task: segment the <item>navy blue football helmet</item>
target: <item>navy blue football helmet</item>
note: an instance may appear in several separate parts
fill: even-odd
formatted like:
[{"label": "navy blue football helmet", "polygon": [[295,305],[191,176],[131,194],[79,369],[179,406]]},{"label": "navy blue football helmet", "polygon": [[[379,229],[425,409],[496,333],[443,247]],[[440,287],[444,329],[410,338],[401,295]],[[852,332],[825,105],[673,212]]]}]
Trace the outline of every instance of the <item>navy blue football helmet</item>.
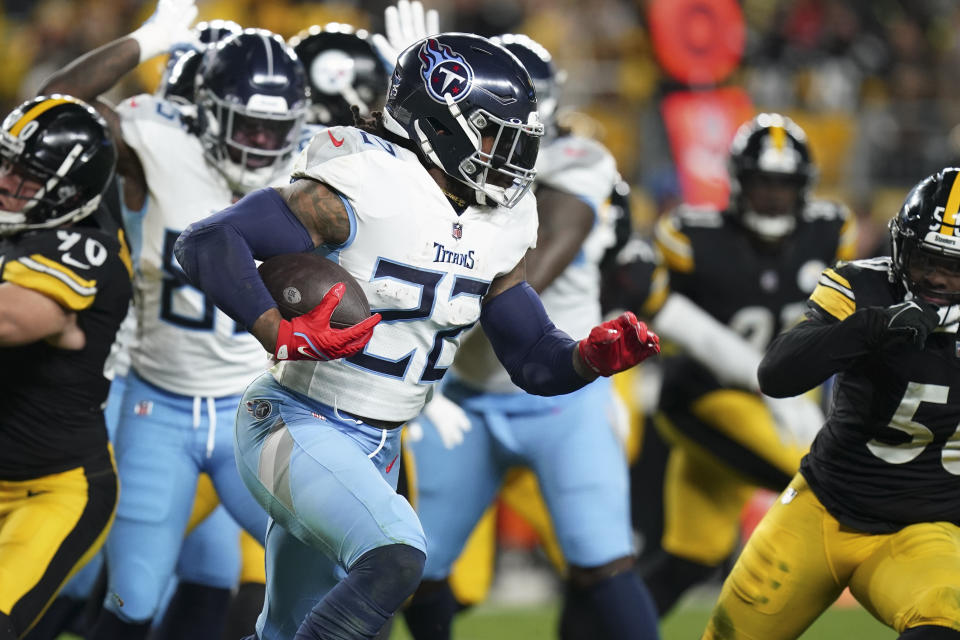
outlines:
[{"label": "navy blue football helmet", "polygon": [[544,127],[538,118],[536,94],[530,76],[513,54],[483,37],[461,33],[447,33],[429,37],[413,45],[400,54],[388,89],[383,124],[392,132],[413,142],[429,162],[440,168],[448,175],[475,190],[477,203],[485,206],[493,203],[507,207],[515,206],[531,186],[535,176],[534,167]]},{"label": "navy blue football helmet", "polygon": [[503,34],[490,39],[494,42],[502,46],[515,55],[523,65],[531,77],[537,94],[538,109],[541,120],[545,123],[549,124],[554,122],[558,105],[558,88],[565,78],[565,74],[555,68],[551,54],[538,42],[523,34]]},{"label": "navy blue football helmet", "polygon": [[0,126],[0,236],[12,235],[27,230],[53,228],[80,220],[96,210],[114,174],[117,153],[105,121],[90,105],[70,96],[54,94],[35,98],[23,103],[8,115]]},{"label": "navy blue football helmet", "polygon": [[193,105],[195,97],[195,82],[197,70],[204,51],[210,45],[242,32],[242,27],[236,22],[220,19],[197,23],[192,30],[200,47],[190,44],[177,44],[170,50],[168,60],[157,93],[167,99],[185,106]]},{"label": "navy blue football helmet", "polygon": [[294,52],[278,35],[263,29],[247,29],[209,47],[200,63],[196,77],[196,100],[201,137],[208,159],[226,178],[235,191],[242,193],[265,186],[283,171],[298,142],[309,104],[309,94],[304,68]]},{"label": "navy blue football helmet", "polygon": [[384,103],[390,71],[370,40],[368,32],[364,30],[355,30],[350,24],[330,23],[322,27],[315,25],[291,38],[288,44],[292,46],[306,69],[311,91],[310,122],[330,126],[354,124],[351,106],[357,106],[361,115],[369,115],[372,111],[381,109]]},{"label": "navy blue football helmet", "polygon": [[[728,165],[731,189],[731,208],[746,229],[763,241],[778,241],[793,232],[798,217],[804,208],[816,177],[816,171],[804,131],[789,118],[775,113],[762,113],[740,126],[731,145]],[[751,182],[758,179],[775,180],[796,187],[796,201],[791,211],[755,211],[748,201],[746,194]]]}]

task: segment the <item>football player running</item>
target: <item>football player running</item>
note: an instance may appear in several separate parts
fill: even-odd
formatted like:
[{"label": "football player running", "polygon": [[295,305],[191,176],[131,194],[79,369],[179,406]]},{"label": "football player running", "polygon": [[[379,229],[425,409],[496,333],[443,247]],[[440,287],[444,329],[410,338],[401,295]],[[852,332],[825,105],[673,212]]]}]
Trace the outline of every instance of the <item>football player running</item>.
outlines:
[{"label": "football player running", "polygon": [[723,587],[704,637],[780,640],[796,638],[847,588],[872,615],[897,631],[904,640],[960,640],[960,441],[956,418],[960,412],[960,365],[957,330],[960,317],[960,211],[960,168],[947,168],[917,183],[889,225],[892,256],[842,263],[823,272],[809,300],[804,321],[774,340],[759,367],[759,381],[763,392],[778,397],[800,394],[836,374],[834,405],[795,477],[758,526]]},{"label": "football player running", "polygon": [[[372,638],[421,582],[427,542],[413,509],[396,491],[401,424],[417,416],[431,389],[450,366],[462,332],[479,320],[517,386],[545,396],[568,393],[656,354],[659,340],[629,313],[596,327],[578,343],[551,324],[536,294],[524,280],[524,254],[536,242],[536,203],[529,193],[543,125],[537,119],[535,94],[527,72],[509,52],[479,36],[447,33],[424,39],[401,53],[388,90],[385,111],[361,127],[334,127],[315,137],[299,159],[290,186],[254,192],[226,210],[188,228],[176,243],[176,255],[191,280],[255,335],[280,364],[248,387],[236,424],[238,465],[249,487],[273,518],[267,536],[268,597],[256,631],[260,639]],[[344,291],[337,284],[311,313],[285,321],[256,273],[254,258],[324,249],[359,280],[375,314],[347,329],[330,329],[329,315]],[[333,586],[325,579],[333,562],[344,578]]]},{"label": "football player running", "polygon": [[88,224],[114,174],[117,152],[104,119],[88,105],[67,95],[50,95],[27,101],[7,116],[0,127],[0,382],[5,390],[5,407],[0,422],[0,619],[0,640],[24,638],[67,580],[101,548],[114,517],[118,492],[116,469],[109,446],[103,410],[110,384],[104,373],[105,362],[132,297],[130,255],[122,239]]},{"label": "football player running", "polygon": [[[468,421],[458,432],[462,444],[452,444],[449,435],[457,420],[432,406],[443,397],[435,399],[420,420],[422,436],[408,438],[416,465],[418,514],[428,541],[423,583],[404,615],[416,640],[447,639],[458,605],[448,583],[452,566],[512,467],[527,467],[535,473],[566,562],[567,589],[560,636],[569,638],[575,608],[585,608],[596,638],[657,638],[657,616],[643,582],[632,569],[634,562],[626,457],[611,424],[614,413],[611,383],[607,379],[563,396],[545,397],[525,393],[512,380],[481,330],[468,333],[444,385],[444,395],[465,410]],[[605,203],[618,180],[614,159],[600,143],[558,129],[556,73],[549,52],[526,35],[506,34],[492,39],[518,57],[536,85],[539,112],[548,130],[537,159],[536,194],[539,223],[537,247],[526,256],[526,280],[540,294],[545,308],[557,327],[572,336],[586,336],[601,319],[599,261],[614,242],[613,220]]]},{"label": "football player running", "polygon": [[651,322],[663,336],[682,347],[678,355],[663,359],[663,380],[655,423],[671,446],[664,479],[662,552],[644,574],[662,617],[687,588],[711,575],[734,550],[738,540],[740,511],[757,486],[780,491],[797,470],[802,455],[824,418],[817,404],[806,397],[774,400],[759,395],[756,371],[764,348],[774,336],[800,318],[805,298],[814,290],[819,272],[839,259],[853,258],[855,223],[844,206],[810,197],[815,171],[804,132],[789,119],[776,114],[760,114],[739,129],[730,150],[731,196],[727,211],[682,206],[659,222],[655,237],[669,269],[670,296]]},{"label": "football player running", "polygon": [[[231,429],[243,388],[267,366],[258,343],[187,282],[173,256],[174,240],[187,225],[229,205],[246,192],[286,178],[308,105],[305,74],[298,59],[280,37],[262,30],[248,30],[225,39],[205,53],[196,77],[196,119],[182,104],[151,95],[134,96],[115,109],[100,101],[97,105],[118,141],[118,171],[123,179],[125,207],[139,213],[131,230],[136,257],[140,340],[131,355],[132,363],[116,441],[120,477],[124,486],[115,529],[107,544],[109,582],[105,608],[91,636],[96,639],[145,637],[177,559],[200,472],[207,472],[230,515],[257,540],[264,540],[267,516],[245,488],[236,470]],[[193,38],[189,28],[197,12],[191,0],[161,0],[153,17],[137,31],[81,57],[49,79],[46,86],[66,89],[93,100],[139,63]]]}]

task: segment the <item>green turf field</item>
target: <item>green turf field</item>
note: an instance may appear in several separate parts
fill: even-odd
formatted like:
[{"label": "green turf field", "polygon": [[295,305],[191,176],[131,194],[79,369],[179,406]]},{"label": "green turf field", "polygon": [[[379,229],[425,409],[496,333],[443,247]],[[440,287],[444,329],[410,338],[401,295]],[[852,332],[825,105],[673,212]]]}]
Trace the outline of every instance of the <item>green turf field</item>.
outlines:
[{"label": "green turf field", "polygon": [[[557,637],[555,632],[558,608],[554,606],[535,608],[509,608],[486,606],[460,616],[456,621],[453,635],[456,640],[508,640],[551,639]],[[896,632],[882,625],[861,608],[831,608],[801,637],[805,640],[849,640],[853,638],[869,638],[873,640],[891,640],[897,636]],[[679,609],[665,620],[661,628],[661,640],[695,640],[703,630],[709,614],[709,606],[689,605]],[[397,625],[390,640],[411,640],[402,623]]]},{"label": "green turf field", "polygon": [[[460,616],[456,621],[453,635],[456,640],[518,640],[551,639],[556,637],[555,629],[558,612],[557,605],[532,608],[515,608],[484,606]],[[873,640],[893,640],[897,634],[878,622],[862,609],[858,608],[831,608],[801,637],[805,640],[849,640],[853,638],[869,638]],[[703,630],[709,613],[708,606],[690,605],[679,609],[665,620],[661,628],[662,640],[695,640]],[[390,640],[411,640],[402,622],[396,625]],[[58,640],[78,640],[75,636],[64,634]]]}]

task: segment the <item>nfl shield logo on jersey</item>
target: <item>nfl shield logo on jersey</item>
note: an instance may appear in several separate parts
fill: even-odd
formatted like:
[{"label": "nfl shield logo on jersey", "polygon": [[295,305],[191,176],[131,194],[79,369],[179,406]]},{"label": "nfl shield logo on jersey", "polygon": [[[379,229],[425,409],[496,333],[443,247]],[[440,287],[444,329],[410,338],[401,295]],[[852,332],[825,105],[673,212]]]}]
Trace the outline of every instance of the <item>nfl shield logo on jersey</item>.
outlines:
[{"label": "nfl shield logo on jersey", "polygon": [[462,238],[463,227],[461,223],[454,222],[452,226],[452,237],[458,240]]},{"label": "nfl shield logo on jersey", "polygon": [[461,55],[453,51],[449,46],[441,44],[434,38],[429,38],[422,45],[419,52],[419,57],[421,61],[421,73],[429,95],[438,102],[446,103],[445,95],[449,95],[454,102],[458,102],[468,95],[472,86],[474,72]]}]

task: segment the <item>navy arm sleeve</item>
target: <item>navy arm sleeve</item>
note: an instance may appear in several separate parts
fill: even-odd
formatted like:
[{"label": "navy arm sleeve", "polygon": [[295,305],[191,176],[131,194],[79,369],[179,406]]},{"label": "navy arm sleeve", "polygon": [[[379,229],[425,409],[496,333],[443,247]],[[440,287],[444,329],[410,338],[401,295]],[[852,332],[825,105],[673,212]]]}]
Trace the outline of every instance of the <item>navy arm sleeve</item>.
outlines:
[{"label": "navy arm sleeve", "polygon": [[178,262],[192,284],[202,290],[215,304],[232,318],[249,329],[260,316],[276,304],[258,274],[254,259],[264,260],[275,255],[308,251],[314,248],[310,234],[289,208],[278,192],[270,187],[252,192],[231,206],[211,216],[190,225],[178,238],[174,250]]},{"label": "navy arm sleeve", "polygon": [[864,308],[856,311],[841,321],[813,309],[807,311],[807,319],[775,338],[768,348],[759,366],[758,376],[761,392],[772,397],[789,397],[799,395],[819,385],[832,375],[846,369],[859,359],[875,351],[881,342],[885,326],[885,318],[873,308]]},{"label": "navy arm sleeve", "polygon": [[576,372],[573,365],[573,349],[577,348],[577,342],[555,327],[547,315],[537,294],[527,282],[522,282],[501,293],[483,305],[481,316],[481,324],[498,358],[510,375],[512,381],[523,390],[535,395],[548,396],[567,394],[584,386],[589,382]]}]

